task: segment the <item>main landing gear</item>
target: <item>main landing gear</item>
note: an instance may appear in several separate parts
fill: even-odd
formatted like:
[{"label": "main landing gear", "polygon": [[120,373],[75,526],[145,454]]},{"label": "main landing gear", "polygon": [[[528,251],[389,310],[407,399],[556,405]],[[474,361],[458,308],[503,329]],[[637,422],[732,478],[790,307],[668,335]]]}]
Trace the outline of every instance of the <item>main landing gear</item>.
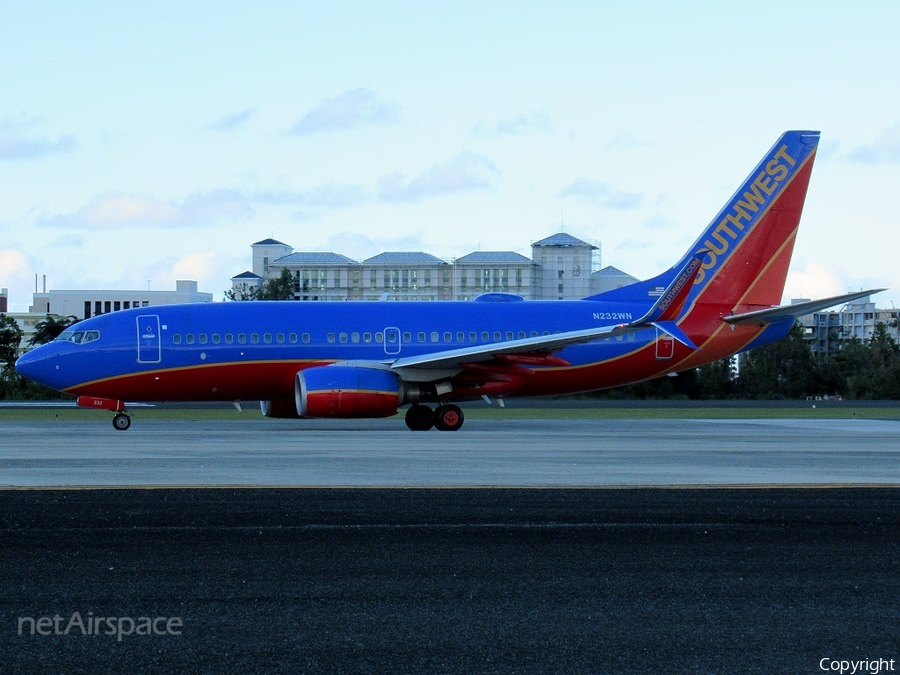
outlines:
[{"label": "main landing gear", "polygon": [[463,412],[459,407],[453,404],[440,405],[434,411],[428,406],[420,404],[415,404],[408,409],[405,418],[408,428],[414,431],[427,431],[433,427],[443,431],[456,431],[462,427],[464,420]]}]

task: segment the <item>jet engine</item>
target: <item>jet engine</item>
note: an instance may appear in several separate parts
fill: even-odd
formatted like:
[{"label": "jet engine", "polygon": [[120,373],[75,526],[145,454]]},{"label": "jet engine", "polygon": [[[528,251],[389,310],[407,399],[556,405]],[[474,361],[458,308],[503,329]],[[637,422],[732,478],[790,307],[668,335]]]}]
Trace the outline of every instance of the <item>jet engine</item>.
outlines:
[{"label": "jet engine", "polygon": [[402,384],[396,374],[388,370],[343,364],[307,368],[297,373],[295,386],[296,410],[300,417],[337,418],[364,418],[387,417],[395,414],[402,403]]}]

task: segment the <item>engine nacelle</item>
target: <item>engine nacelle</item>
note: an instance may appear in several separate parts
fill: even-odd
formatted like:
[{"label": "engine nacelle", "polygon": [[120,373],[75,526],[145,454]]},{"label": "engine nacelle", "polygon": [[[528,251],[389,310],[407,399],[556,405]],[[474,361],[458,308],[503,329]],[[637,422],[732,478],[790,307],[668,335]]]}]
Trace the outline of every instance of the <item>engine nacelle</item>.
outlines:
[{"label": "engine nacelle", "polygon": [[280,400],[260,401],[260,406],[263,416],[271,418],[291,418],[296,419],[300,417],[298,413],[295,400],[291,399],[278,399]]},{"label": "engine nacelle", "polygon": [[396,374],[387,370],[337,364],[306,369],[297,373],[295,390],[296,410],[301,417],[336,418],[365,418],[386,417],[396,414],[401,401],[401,384]]}]

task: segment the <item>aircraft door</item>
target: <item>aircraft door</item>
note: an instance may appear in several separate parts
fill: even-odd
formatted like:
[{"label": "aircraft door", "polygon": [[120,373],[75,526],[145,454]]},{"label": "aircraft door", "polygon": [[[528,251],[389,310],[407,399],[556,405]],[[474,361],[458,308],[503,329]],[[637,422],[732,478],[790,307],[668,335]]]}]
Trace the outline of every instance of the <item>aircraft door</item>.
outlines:
[{"label": "aircraft door", "polygon": [[142,315],[137,317],[137,348],[138,352],[137,361],[140,363],[159,363],[161,360],[161,341],[159,317],[156,315]]},{"label": "aircraft door", "polygon": [[399,329],[395,327],[386,327],[384,330],[384,350],[386,354],[391,355],[399,354],[401,349],[401,334]]},{"label": "aircraft door", "polygon": [[656,351],[656,360],[665,360],[672,359],[674,355],[674,340],[671,336],[657,328]]}]

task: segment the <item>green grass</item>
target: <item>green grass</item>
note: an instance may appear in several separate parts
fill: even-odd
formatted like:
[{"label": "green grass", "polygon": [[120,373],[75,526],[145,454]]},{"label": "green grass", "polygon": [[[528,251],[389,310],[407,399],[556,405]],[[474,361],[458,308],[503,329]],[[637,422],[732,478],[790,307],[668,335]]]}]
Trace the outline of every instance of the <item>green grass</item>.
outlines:
[{"label": "green grass", "polygon": [[[548,405],[529,407],[522,403],[511,402],[506,408],[484,407],[480,403],[462,407],[468,420],[566,419],[853,419],[881,419],[900,420],[900,404],[867,406],[848,403],[812,404],[800,405],[796,402],[773,403],[764,407],[748,406],[695,405],[674,407],[645,403],[631,407],[610,406],[601,401],[595,402],[585,401],[583,407],[555,407]],[[256,402],[246,402],[242,413],[231,407],[202,408],[160,407],[137,407],[131,410],[137,420],[253,420],[262,418]],[[29,422],[54,420],[67,421],[101,419],[105,416],[112,418],[111,412],[70,407],[54,408],[0,408],[0,423],[18,421]]]}]

